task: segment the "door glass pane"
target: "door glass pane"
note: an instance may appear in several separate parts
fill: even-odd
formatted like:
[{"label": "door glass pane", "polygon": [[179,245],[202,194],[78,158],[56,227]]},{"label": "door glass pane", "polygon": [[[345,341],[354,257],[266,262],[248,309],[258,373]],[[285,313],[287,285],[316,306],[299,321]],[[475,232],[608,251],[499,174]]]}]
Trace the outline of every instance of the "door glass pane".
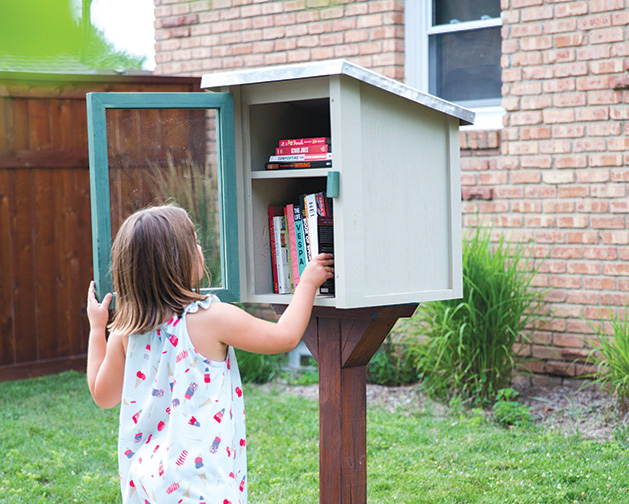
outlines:
[{"label": "door glass pane", "polygon": [[433,18],[432,22],[433,26],[485,19],[500,17],[500,0],[433,0]]},{"label": "door glass pane", "polygon": [[206,279],[203,287],[224,287],[221,268],[220,225],[217,162],[216,110],[208,109],[107,109],[106,116],[112,243],[123,220],[136,211],[151,206],[173,203],[187,210],[194,224],[205,255],[205,261],[212,280]]},{"label": "door glass pane", "polygon": [[501,75],[500,56],[501,40],[500,27],[433,35],[429,37],[430,49],[430,93],[449,101],[459,102],[469,100],[483,100],[501,97]]}]

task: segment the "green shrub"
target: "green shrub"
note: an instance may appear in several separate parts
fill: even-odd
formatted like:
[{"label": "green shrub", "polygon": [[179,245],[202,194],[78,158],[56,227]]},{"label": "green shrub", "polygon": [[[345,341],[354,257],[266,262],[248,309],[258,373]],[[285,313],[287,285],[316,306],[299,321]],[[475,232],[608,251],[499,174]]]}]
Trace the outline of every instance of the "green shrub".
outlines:
[{"label": "green shrub", "polygon": [[319,381],[319,373],[318,364],[313,357],[309,357],[307,364],[296,370],[291,370],[283,373],[283,377],[289,385],[307,386],[317,384]]},{"label": "green shrub", "polygon": [[247,352],[239,349],[235,349],[236,356],[240,372],[242,382],[260,384],[267,383],[280,376],[282,371],[282,368],[286,360],[285,354],[267,355]]},{"label": "green shrub", "polygon": [[[621,412],[629,412],[629,326],[628,307],[623,311],[625,316],[610,314],[611,336],[607,332],[603,321],[600,326],[587,321],[588,325],[593,329],[597,337],[596,341],[591,343],[592,349],[587,362],[596,364],[598,372],[593,377],[595,382],[600,383],[605,388],[616,395],[617,403]],[[604,319],[601,313],[600,320]]]},{"label": "green shrub", "polygon": [[372,358],[367,367],[368,378],[369,382],[386,386],[395,386],[411,384],[418,381],[418,376],[415,364],[415,359],[418,344],[409,340],[396,342],[393,342],[389,335]]},{"label": "green shrub", "polygon": [[491,403],[500,389],[510,385],[513,371],[520,359],[514,348],[515,343],[529,341],[524,329],[533,322],[544,318],[545,309],[543,303],[546,291],[531,288],[536,271],[530,247],[519,244],[512,245],[502,237],[495,243],[491,242],[489,229],[478,228],[463,241],[463,299],[422,303],[414,316],[416,325],[420,326],[426,339],[416,360],[417,369],[422,379],[422,385],[428,394],[439,399],[446,400],[456,395],[475,405]]},{"label": "green shrub", "polygon": [[497,423],[506,427],[511,426],[526,426],[530,425],[532,419],[531,414],[531,408],[516,400],[519,393],[511,388],[506,388],[498,391],[495,402],[492,408],[494,412],[494,417]]}]

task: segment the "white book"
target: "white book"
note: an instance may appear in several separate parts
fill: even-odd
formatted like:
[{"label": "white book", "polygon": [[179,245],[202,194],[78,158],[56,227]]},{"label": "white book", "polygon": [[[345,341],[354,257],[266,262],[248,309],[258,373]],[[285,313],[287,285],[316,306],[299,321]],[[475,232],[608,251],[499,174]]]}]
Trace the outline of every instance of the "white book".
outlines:
[{"label": "white book", "polygon": [[311,258],[314,258],[319,253],[318,248],[318,225],[317,218],[318,216],[316,198],[316,194],[308,194],[304,196],[306,208],[306,214],[308,221],[308,229],[311,254]]}]

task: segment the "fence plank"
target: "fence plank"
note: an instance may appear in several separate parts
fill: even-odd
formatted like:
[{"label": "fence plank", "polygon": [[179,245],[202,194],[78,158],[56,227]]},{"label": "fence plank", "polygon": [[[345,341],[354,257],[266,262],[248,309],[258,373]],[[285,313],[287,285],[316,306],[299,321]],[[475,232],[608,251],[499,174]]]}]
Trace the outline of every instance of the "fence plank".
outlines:
[{"label": "fence plank", "polygon": [[12,288],[13,242],[11,230],[10,187],[10,172],[6,170],[0,170],[0,244],[0,269],[2,281],[0,283],[0,365],[15,363],[14,299]]},{"label": "fence plank", "polygon": [[16,362],[22,362],[37,360],[38,352],[37,323],[36,317],[37,313],[34,304],[34,265],[35,261],[33,247],[34,213],[32,192],[33,184],[32,170],[19,170],[14,172],[14,205],[11,212],[15,239],[14,246],[14,265],[11,269],[13,289],[15,300],[15,317],[14,324],[16,339]]}]

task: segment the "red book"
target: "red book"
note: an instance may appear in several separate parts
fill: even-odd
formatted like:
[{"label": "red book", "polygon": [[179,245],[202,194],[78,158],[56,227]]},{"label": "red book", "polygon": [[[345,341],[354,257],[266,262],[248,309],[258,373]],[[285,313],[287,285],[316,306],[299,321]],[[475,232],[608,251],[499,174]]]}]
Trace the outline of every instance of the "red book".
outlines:
[{"label": "red book", "polygon": [[305,154],[326,154],[329,150],[329,146],[326,144],[321,144],[319,145],[301,146],[279,147],[275,148],[275,155],[282,155]]},{"label": "red book", "polygon": [[273,218],[276,216],[283,214],[283,210],[281,206],[269,206],[268,210],[269,224],[269,228],[271,251],[272,267],[273,277],[274,293],[279,293],[278,273],[277,266],[277,255],[275,239],[275,234]]},{"label": "red book", "polygon": [[279,140],[279,147],[300,146],[304,146],[324,144],[329,143],[329,137],[314,137],[310,138],[288,139]]},{"label": "red book", "polygon": [[274,155],[269,157],[269,162],[273,163],[276,162],[287,162],[310,161],[319,161],[332,160],[332,154],[328,152],[329,153],[311,154],[303,154],[279,155]]}]

